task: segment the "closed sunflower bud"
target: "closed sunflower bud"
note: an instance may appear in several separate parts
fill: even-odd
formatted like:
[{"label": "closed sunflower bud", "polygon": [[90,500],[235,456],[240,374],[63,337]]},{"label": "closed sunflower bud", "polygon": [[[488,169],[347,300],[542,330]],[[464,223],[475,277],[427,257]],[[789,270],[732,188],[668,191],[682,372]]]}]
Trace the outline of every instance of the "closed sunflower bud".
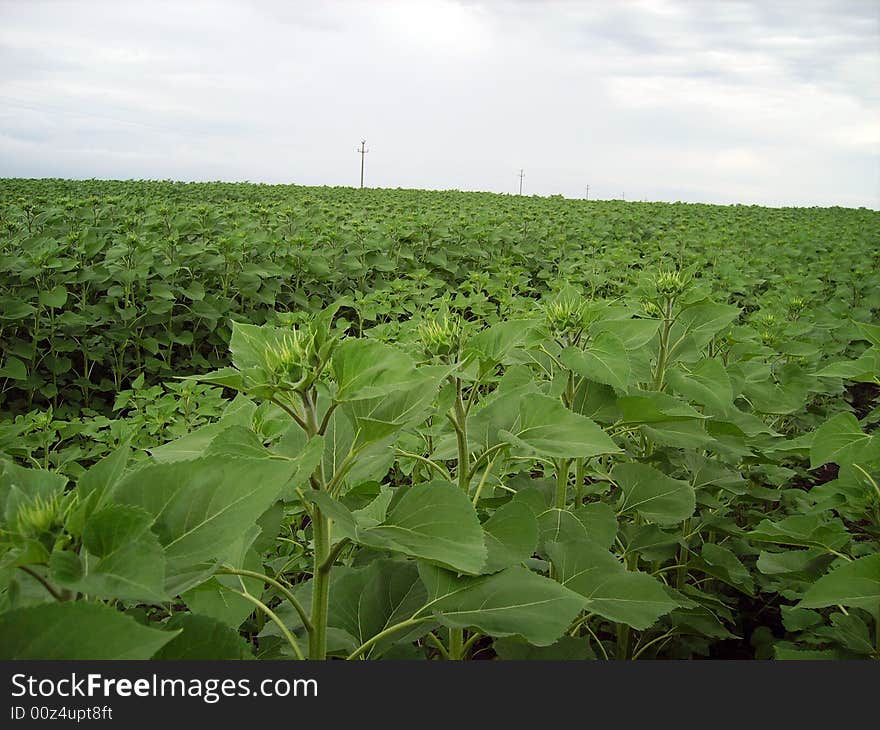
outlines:
[{"label": "closed sunflower bud", "polygon": [[659,271],[654,278],[654,284],[659,294],[668,297],[677,297],[686,291],[690,282],[688,278],[678,271]]},{"label": "closed sunflower bud", "polygon": [[663,317],[663,312],[659,306],[654,302],[650,300],[642,300],[641,304],[644,312],[650,317],[654,318]]},{"label": "closed sunflower bud", "polygon": [[775,335],[769,331],[765,330],[760,333],[761,340],[764,345],[771,347],[776,343],[777,339]]},{"label": "closed sunflower bud", "polygon": [[298,330],[293,329],[282,338],[273,349],[267,350],[266,357],[267,369],[271,372],[272,378],[277,384],[296,390],[304,384],[307,376],[307,360],[303,345],[302,338]]},{"label": "closed sunflower bud", "polygon": [[583,302],[567,299],[552,302],[545,306],[545,315],[548,327],[555,335],[574,334],[583,329],[585,322],[585,306]]},{"label": "closed sunflower bud", "polygon": [[63,512],[58,494],[50,498],[39,496],[28,502],[19,506],[16,517],[16,532],[26,538],[38,538],[53,531],[63,523]]},{"label": "closed sunflower bud", "polygon": [[424,320],[420,324],[418,330],[419,337],[427,354],[431,356],[445,356],[455,353],[458,349],[460,342],[462,329],[460,321],[456,318],[451,318],[448,314],[444,313],[433,318]]}]

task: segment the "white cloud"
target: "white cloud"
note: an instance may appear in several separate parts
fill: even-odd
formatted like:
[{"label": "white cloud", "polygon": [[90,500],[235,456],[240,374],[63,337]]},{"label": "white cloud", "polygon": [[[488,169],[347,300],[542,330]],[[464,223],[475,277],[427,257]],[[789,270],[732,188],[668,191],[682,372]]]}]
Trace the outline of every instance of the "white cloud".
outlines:
[{"label": "white cloud", "polygon": [[871,2],[701,2],[644,0],[631,3],[419,0],[308,2],[207,0],[198,3],[71,0],[0,1],[0,161],[5,174],[262,180],[334,185],[356,183],[359,163],[355,148],[362,137],[368,138],[367,182],[375,186],[515,190],[523,166],[526,193],[580,195],[590,183],[592,197],[626,197],[780,204],[841,204],[880,207],[880,42],[880,22]]}]

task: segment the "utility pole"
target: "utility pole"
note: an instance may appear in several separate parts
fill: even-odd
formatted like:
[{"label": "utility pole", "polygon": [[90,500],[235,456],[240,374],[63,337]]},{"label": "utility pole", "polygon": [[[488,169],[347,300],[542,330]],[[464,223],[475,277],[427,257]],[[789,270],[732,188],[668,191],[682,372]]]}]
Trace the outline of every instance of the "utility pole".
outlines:
[{"label": "utility pole", "polygon": [[361,156],[360,184],[360,188],[364,188],[364,164],[365,154],[370,151],[365,148],[365,140],[362,140],[360,148],[357,150]]},{"label": "utility pole", "polygon": [[590,185],[588,184],[586,187],[586,200],[589,200]]},{"label": "utility pole", "polygon": [[519,176],[519,195],[522,195],[522,190],[524,173],[523,169],[520,169]]}]

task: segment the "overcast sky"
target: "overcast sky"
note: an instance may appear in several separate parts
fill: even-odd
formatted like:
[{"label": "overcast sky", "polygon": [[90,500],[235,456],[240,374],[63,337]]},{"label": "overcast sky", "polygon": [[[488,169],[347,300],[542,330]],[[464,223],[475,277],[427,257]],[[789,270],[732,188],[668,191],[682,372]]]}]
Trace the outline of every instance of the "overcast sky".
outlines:
[{"label": "overcast sky", "polygon": [[292,1],[0,0],[0,176],[242,180],[320,185],[358,185],[360,139],[367,139],[366,184],[370,186],[516,192],[524,168],[523,193],[583,197],[590,184],[590,197],[790,205],[880,206],[880,1],[704,2],[646,0],[642,2],[532,2],[524,0]]}]

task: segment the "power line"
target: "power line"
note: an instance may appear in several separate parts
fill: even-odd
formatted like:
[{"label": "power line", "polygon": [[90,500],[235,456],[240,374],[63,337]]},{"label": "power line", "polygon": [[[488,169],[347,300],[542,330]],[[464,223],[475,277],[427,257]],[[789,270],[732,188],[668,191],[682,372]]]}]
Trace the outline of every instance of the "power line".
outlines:
[{"label": "power line", "polygon": [[361,156],[360,183],[360,188],[364,188],[364,166],[365,154],[370,151],[365,148],[365,140],[362,140],[360,148],[357,150]]}]

